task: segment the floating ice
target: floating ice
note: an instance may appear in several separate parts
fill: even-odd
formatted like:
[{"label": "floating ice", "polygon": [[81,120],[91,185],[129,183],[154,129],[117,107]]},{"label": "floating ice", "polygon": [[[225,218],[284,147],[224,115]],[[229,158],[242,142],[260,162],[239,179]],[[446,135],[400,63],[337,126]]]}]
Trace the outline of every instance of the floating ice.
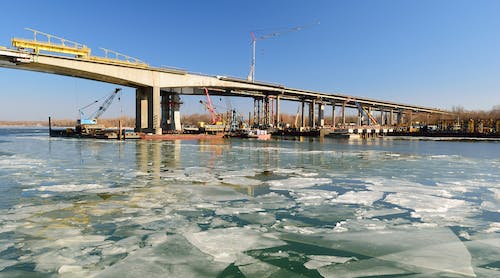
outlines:
[{"label": "floating ice", "polygon": [[475,276],[471,264],[471,256],[463,244],[452,231],[444,228],[426,229],[412,228],[408,227],[399,229],[388,229],[380,231],[340,233],[326,233],[307,236],[303,235],[284,234],[280,237],[285,240],[295,241],[348,252],[376,258],[386,261],[396,262],[400,264],[407,265],[413,268],[417,268],[423,272],[433,271],[463,275],[468,276]]},{"label": "floating ice", "polygon": [[239,255],[240,257],[243,251],[258,249],[268,248],[283,245],[287,244],[286,243],[276,238],[271,234],[266,234],[247,228],[232,227],[234,228],[216,229],[195,233],[187,234],[185,235],[188,241],[205,253],[213,256],[216,261],[229,263],[233,263]]},{"label": "floating ice", "polygon": [[498,263],[500,256],[500,234],[478,234],[471,237],[472,241],[465,241],[464,243],[467,247],[472,256],[472,262],[475,268],[475,271],[478,272],[478,276],[483,277],[498,277],[500,272],[497,265],[497,271],[495,275],[482,275],[481,271],[485,271],[485,268],[491,268],[486,266],[493,263],[493,264]]},{"label": "floating ice", "polygon": [[62,185],[41,186],[37,188],[36,189],[36,190],[41,191],[64,192],[70,192],[83,191],[103,188],[103,186],[98,184],[60,184]]},{"label": "floating ice", "polygon": [[273,180],[268,182],[271,189],[276,190],[294,190],[298,189],[311,187],[313,186],[327,184],[331,183],[331,179],[325,178],[320,178],[300,177],[291,177],[291,178],[280,180]]},{"label": "floating ice", "polygon": [[426,222],[437,223],[444,225],[448,224],[461,225],[465,225],[467,224],[464,219],[473,215],[478,210],[474,205],[463,200],[452,199],[433,196],[429,195],[413,194],[396,193],[394,194],[389,194],[383,201],[414,210],[412,213],[412,217],[419,218]]},{"label": "floating ice", "polygon": [[484,231],[487,233],[491,233],[500,232],[500,222],[493,222],[495,223],[490,223],[489,228]]},{"label": "floating ice", "polygon": [[450,186],[445,187],[441,187],[427,186],[417,183],[406,180],[398,179],[391,179],[375,178],[366,179],[366,188],[373,191],[388,192],[403,193],[407,193],[413,195],[429,195],[445,197],[449,198],[453,196],[452,192],[454,187]]},{"label": "floating ice", "polygon": [[132,252],[138,249],[139,249],[139,244],[141,240],[138,236],[133,236],[120,240],[109,246],[102,249],[102,255],[106,256]]},{"label": "floating ice", "polygon": [[276,266],[260,261],[255,262],[250,264],[242,265],[238,266],[239,270],[247,277],[260,277],[264,278],[271,277],[293,277],[293,273],[283,273],[285,275],[280,275],[284,271],[280,268]]},{"label": "floating ice", "polygon": [[298,190],[295,192],[291,192],[291,195],[294,196],[296,201],[302,205],[307,206],[315,206],[323,204],[327,201],[328,201],[334,198],[338,195],[338,193],[334,191],[321,190],[307,189],[301,189],[303,190]]},{"label": "floating ice", "polygon": [[76,259],[64,256],[62,256],[57,250],[53,250],[44,253],[35,257],[36,266],[35,270],[43,272],[56,272],[61,266],[66,265],[72,265],[76,263]]},{"label": "floating ice", "polygon": [[500,200],[495,200],[497,201],[492,200],[490,201],[486,201],[482,202],[481,207],[484,210],[495,212],[500,212]]},{"label": "floating ice", "polygon": [[310,255],[309,257],[308,255],[309,261],[304,264],[305,267],[309,269],[315,269],[336,263],[337,264],[343,264],[350,261],[354,261],[358,259],[351,257],[350,257],[328,256],[324,255]]},{"label": "floating ice", "polygon": [[19,205],[11,209],[7,210],[0,210],[0,220],[7,221],[12,221],[24,219],[30,217],[34,215],[39,215],[43,213],[69,208],[73,206],[72,204],[66,204],[62,203],[60,204],[39,205],[27,204]]},{"label": "floating ice", "polygon": [[260,195],[250,200],[248,206],[256,207],[269,210],[284,209],[289,209],[297,204],[285,196],[284,196],[275,192],[271,192],[264,195]]},{"label": "floating ice", "polygon": [[61,274],[66,273],[70,273],[74,274],[76,272],[80,272],[82,271],[82,267],[78,265],[63,265],[58,269],[58,273]]},{"label": "floating ice", "polygon": [[260,212],[265,210],[261,208],[245,207],[222,207],[224,208],[219,208],[215,210],[215,214],[218,215],[233,215],[246,214],[254,212]]},{"label": "floating ice", "polygon": [[215,277],[223,271],[227,264],[213,261],[213,258],[201,252],[187,241],[184,237],[177,235],[173,235],[168,237],[165,242],[156,246],[142,248],[130,254],[124,259],[107,267],[102,271],[96,272],[94,276],[103,278],[110,277]]},{"label": "floating ice", "polygon": [[[405,276],[417,273],[413,268],[394,262],[390,262],[377,259],[364,259],[366,260],[355,261],[344,264],[330,264],[317,269],[322,277],[331,278],[371,277],[405,277]],[[433,277],[426,271],[424,277]]]},{"label": "floating ice", "polygon": [[357,231],[378,230],[382,230],[386,229],[389,225],[395,223],[390,223],[376,219],[356,219],[352,220],[349,220],[338,222],[334,228],[334,232],[348,232],[346,231],[353,232]]},{"label": "floating ice", "polygon": [[17,261],[15,260],[8,260],[0,259],[0,271],[1,271],[6,268],[13,265],[17,264]]},{"label": "floating ice", "polygon": [[337,222],[342,221],[347,219],[351,219],[356,217],[354,209],[350,205],[346,204],[331,203],[331,204],[320,205],[314,206],[306,206],[302,207],[297,211],[297,215],[302,217],[306,217],[315,220],[326,222],[333,224]]},{"label": "floating ice", "polygon": [[335,199],[332,201],[336,203],[354,204],[358,204],[368,206],[372,205],[374,201],[380,200],[383,196],[383,192],[373,191],[349,191],[339,196]]},{"label": "floating ice", "polygon": [[356,213],[359,217],[366,218],[373,218],[394,215],[406,213],[409,211],[398,208],[384,208],[378,209],[374,208],[376,209],[360,209],[356,211]]},{"label": "floating ice", "polygon": [[224,184],[234,185],[239,186],[256,186],[262,184],[263,182],[258,180],[244,177],[224,177],[221,182]]},{"label": "floating ice", "polygon": [[274,214],[272,214],[264,212],[260,212],[258,213],[253,213],[239,214],[237,217],[242,220],[250,223],[253,224],[269,225],[273,224],[276,220]]},{"label": "floating ice", "polygon": [[500,212],[500,189],[494,188],[489,188],[489,189],[493,194],[490,196],[486,196],[484,197],[485,201],[482,202],[481,207],[484,210],[486,210],[494,212]]},{"label": "floating ice", "polygon": [[0,161],[0,169],[5,170],[14,170],[29,169],[33,169],[39,167],[40,167],[46,164],[46,161],[38,159],[34,159],[22,157],[17,155],[15,155],[11,156],[3,157]]}]

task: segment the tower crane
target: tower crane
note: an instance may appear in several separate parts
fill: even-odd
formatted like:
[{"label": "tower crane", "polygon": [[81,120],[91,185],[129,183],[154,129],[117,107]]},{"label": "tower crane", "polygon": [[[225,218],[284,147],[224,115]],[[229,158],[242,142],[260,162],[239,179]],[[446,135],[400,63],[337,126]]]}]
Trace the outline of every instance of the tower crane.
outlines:
[{"label": "tower crane", "polygon": [[252,49],[252,57],[251,62],[250,71],[247,77],[247,80],[253,82],[255,79],[255,66],[256,54],[255,56],[256,48],[256,42],[259,40],[263,40],[283,35],[288,33],[300,31],[313,25],[316,25],[320,23],[318,21],[317,23],[309,25],[299,26],[288,28],[282,30],[259,36],[255,36],[255,30],[250,33],[252,41],[251,43]]}]

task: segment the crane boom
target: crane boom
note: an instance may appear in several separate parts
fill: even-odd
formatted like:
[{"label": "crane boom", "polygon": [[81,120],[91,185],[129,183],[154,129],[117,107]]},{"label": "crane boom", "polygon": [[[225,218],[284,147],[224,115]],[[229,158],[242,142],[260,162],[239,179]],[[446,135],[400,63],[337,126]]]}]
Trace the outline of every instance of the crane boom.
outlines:
[{"label": "crane boom", "polygon": [[215,108],[214,108],[209,95],[208,90],[207,88],[204,88],[206,97],[207,99],[206,107],[209,111],[211,116],[212,122],[214,125],[217,121],[217,113],[215,112]]},{"label": "crane boom", "polygon": [[93,117],[90,117],[94,120],[97,120],[109,107],[118,93],[121,91],[121,88],[116,88],[115,91],[113,91],[98,109],[95,113],[94,111]]}]

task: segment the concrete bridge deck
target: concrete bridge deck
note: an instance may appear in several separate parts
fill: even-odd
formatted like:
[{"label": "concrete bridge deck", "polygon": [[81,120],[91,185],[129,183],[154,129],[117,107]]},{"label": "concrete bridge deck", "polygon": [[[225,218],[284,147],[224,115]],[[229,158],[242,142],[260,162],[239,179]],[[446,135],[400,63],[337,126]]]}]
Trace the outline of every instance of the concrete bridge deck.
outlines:
[{"label": "concrete bridge deck", "polygon": [[[367,115],[374,120],[370,115],[372,111],[380,111],[383,122],[383,113],[390,113],[391,123],[393,118],[392,113],[412,113],[449,114],[449,112],[438,109],[360,97],[356,97],[340,94],[332,94],[291,88],[278,84],[259,82],[253,82],[242,79],[223,76],[212,76],[190,73],[186,71],[176,69],[153,67],[143,64],[129,64],[108,59],[94,59],[90,57],[73,57],[35,53],[23,50],[0,47],[0,67],[41,72],[76,77],[116,84],[136,88],[136,130],[158,134],[162,134],[162,118],[173,116],[171,109],[163,106],[161,98],[167,98],[163,102],[172,102],[176,95],[204,95],[206,87],[212,95],[251,97],[263,106],[262,110],[269,110],[269,99],[276,100],[276,123],[279,123],[279,100],[299,101],[309,105],[310,127],[315,125],[314,107],[318,104],[318,120],[323,118],[322,111],[326,105],[331,105],[334,111],[336,107],[361,108],[366,111]],[[270,122],[268,114],[265,119]],[[318,121],[318,126],[323,125]]]}]

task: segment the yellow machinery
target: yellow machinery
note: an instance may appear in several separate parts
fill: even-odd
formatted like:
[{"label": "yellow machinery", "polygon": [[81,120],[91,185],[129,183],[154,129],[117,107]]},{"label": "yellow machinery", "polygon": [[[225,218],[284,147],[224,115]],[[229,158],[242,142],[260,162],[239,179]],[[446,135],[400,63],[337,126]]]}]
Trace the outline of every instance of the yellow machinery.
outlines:
[{"label": "yellow machinery", "polygon": [[140,67],[148,67],[148,64],[138,59],[109,49],[101,48],[105,52],[105,57],[91,56],[91,49],[85,45],[46,33],[34,29],[26,28],[26,30],[33,32],[34,37],[33,40],[16,38],[12,38],[12,45],[19,49],[33,49],[34,54],[38,54],[42,51],[56,53],[60,53],[69,55],[73,55],[77,58],[86,59],[99,62],[110,63]]},{"label": "yellow machinery", "polygon": [[[32,29],[26,27],[26,30],[32,31],[35,39],[31,40],[15,38],[12,39],[12,45],[20,49],[33,49],[34,53],[38,54],[42,51],[61,53],[65,54],[74,55],[80,58],[86,58],[90,57],[91,49],[84,45],[76,42],[71,41],[52,35]],[[37,40],[38,35],[45,37],[46,41]]]}]

